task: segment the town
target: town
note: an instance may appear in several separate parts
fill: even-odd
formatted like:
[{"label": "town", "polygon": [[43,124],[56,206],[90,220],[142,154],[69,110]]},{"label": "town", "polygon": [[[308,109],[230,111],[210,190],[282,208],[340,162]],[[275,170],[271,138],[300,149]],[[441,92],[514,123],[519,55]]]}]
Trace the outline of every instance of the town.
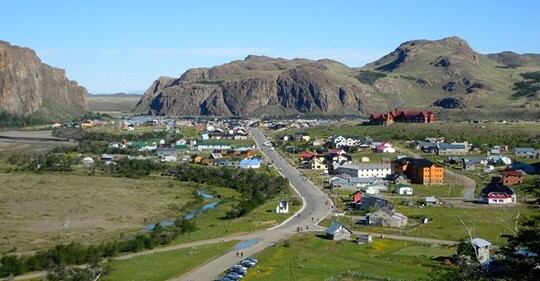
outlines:
[{"label": "town", "polygon": [[[450,133],[421,135],[425,137],[411,138],[401,127],[418,130],[420,126],[430,126],[430,130],[450,127],[454,130],[493,127],[523,128],[520,123],[449,123],[437,121],[433,113],[406,112],[411,118],[393,118],[394,122],[374,122],[376,114],[366,121],[355,119],[322,119],[158,118],[139,116],[116,118],[102,117],[61,124],[51,124],[52,138],[67,143],[62,148],[58,147],[39,158],[29,155],[11,155],[5,161],[14,171],[31,171],[35,173],[102,174],[136,179],[173,177],[199,183],[193,192],[194,208],[178,220],[173,217],[163,217],[142,227],[143,233],[172,232],[173,244],[199,240],[210,241],[223,235],[240,238],[243,231],[254,231],[235,246],[236,258],[242,262],[233,266],[223,279],[256,278],[269,261],[261,257],[241,259],[268,238],[273,243],[280,243],[276,236],[265,238],[274,229],[289,229],[304,239],[313,240],[316,233],[324,233],[324,239],[337,241],[348,240],[367,245],[384,241],[411,241],[436,247],[448,265],[457,261],[448,253],[469,235],[473,235],[473,248],[482,255],[479,263],[488,264],[496,259],[495,251],[503,244],[502,237],[519,217],[534,213],[540,201],[528,190],[539,182],[540,164],[538,144],[525,141],[514,146],[493,139],[489,144],[476,142],[474,138],[452,138]],[[318,199],[303,203],[306,191],[266,183],[250,196],[252,204],[247,205],[238,196],[216,187],[222,185],[236,190],[239,181],[224,183],[228,176],[222,173],[231,169],[249,172],[235,174],[246,178],[275,176],[305,181],[308,194]],[[228,219],[222,223],[211,218],[214,211]],[[216,229],[208,234],[204,228],[211,226]],[[7,244],[23,242],[14,237]],[[391,113],[384,116],[401,116],[405,113]],[[415,118],[426,114],[430,120]],[[197,174],[205,174],[207,178],[197,178]],[[66,228],[74,218],[63,223]],[[394,137],[388,137],[386,131],[394,133]],[[264,216],[269,225],[261,224]],[[216,268],[215,277],[223,269]],[[295,169],[299,174],[289,175]],[[309,210],[301,209],[306,203]]]}]

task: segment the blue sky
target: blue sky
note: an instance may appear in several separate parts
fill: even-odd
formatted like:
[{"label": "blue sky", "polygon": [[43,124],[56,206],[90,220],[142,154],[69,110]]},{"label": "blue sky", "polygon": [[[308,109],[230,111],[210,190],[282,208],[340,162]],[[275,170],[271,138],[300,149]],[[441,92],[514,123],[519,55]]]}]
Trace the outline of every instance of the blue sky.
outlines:
[{"label": "blue sky", "polygon": [[283,57],[332,58],[351,66],[361,66],[389,52],[405,41],[415,39],[437,39],[449,36],[459,36],[467,40],[475,50],[485,53],[510,50],[522,53],[540,53],[540,0],[525,1],[483,1],[439,1],[435,0],[413,1],[319,1],[315,0],[261,1],[252,0],[142,1],[128,0],[104,1],[53,0],[43,1],[7,0],[2,2],[0,10],[0,40],[35,49],[44,62],[66,69],[69,78],[76,80],[92,93],[109,93],[123,91],[145,90],[155,78],[161,75],[177,77],[188,68],[210,66],[244,58],[249,54],[260,54]]}]

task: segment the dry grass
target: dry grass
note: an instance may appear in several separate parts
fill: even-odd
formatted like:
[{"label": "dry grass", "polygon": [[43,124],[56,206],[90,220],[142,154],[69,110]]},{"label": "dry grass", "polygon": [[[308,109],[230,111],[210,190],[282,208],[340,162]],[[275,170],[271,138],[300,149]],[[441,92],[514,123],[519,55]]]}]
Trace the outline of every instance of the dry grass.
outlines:
[{"label": "dry grass", "polygon": [[0,226],[0,253],[14,249],[18,252],[46,248],[56,244],[74,241],[91,243],[118,236],[123,233],[141,230],[145,224],[178,213],[183,205],[191,199],[193,187],[167,178],[132,179],[97,176],[87,176],[62,174],[0,173]]}]

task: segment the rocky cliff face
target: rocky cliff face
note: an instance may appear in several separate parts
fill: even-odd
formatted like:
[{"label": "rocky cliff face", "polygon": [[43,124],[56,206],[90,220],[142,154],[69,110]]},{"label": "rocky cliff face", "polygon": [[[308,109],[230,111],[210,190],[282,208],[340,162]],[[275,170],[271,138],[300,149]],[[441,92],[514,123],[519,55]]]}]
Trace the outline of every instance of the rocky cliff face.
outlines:
[{"label": "rocky cliff face", "polygon": [[[362,85],[354,78],[356,71],[334,61],[328,60],[313,61],[302,59],[289,60],[259,56],[248,56],[245,60],[232,62],[224,65],[210,68],[200,68],[188,70],[178,79],[162,77],[153,82],[137,106],[137,111],[168,115],[227,115],[245,116],[265,112],[270,108],[274,111],[293,113],[308,113],[312,112],[331,113],[358,113],[367,110],[363,101],[370,95],[369,88]],[[346,75],[332,75],[333,71],[343,71]]]},{"label": "rocky cliff face", "polygon": [[85,88],[80,86],[75,82],[67,79],[64,70],[52,67],[42,63],[33,50],[11,45],[6,42],[0,41],[0,109],[14,114],[27,116],[39,112],[56,116],[67,116],[80,113],[88,109],[86,98],[87,92]]},{"label": "rocky cliff face", "polygon": [[514,84],[522,79],[520,73],[540,70],[539,55],[521,55],[507,53],[485,55],[475,52],[466,41],[457,37],[450,37],[438,40],[418,40],[406,42],[384,57],[361,68],[350,68],[338,62],[326,59],[316,61],[303,59],[290,60],[251,55],[242,60],[210,68],[197,68],[188,70],[178,78],[160,78],[154,82],[137,105],[137,111],[162,115],[237,115],[244,116],[266,114],[314,113],[321,114],[348,114],[367,113],[374,110],[385,110],[397,108],[426,108],[430,107],[495,109],[512,107],[519,108],[539,97],[527,95],[527,99],[514,97]]}]

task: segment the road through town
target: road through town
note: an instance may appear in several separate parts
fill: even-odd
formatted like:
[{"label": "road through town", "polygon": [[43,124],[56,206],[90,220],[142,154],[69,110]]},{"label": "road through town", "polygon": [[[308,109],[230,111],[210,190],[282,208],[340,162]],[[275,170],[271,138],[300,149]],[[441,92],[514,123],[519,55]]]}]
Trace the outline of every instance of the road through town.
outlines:
[{"label": "road through town", "polygon": [[267,230],[254,233],[246,236],[245,247],[236,248],[221,256],[197,268],[178,278],[171,279],[184,281],[191,280],[202,281],[211,280],[226,270],[234,264],[239,262],[242,258],[236,256],[236,252],[241,252],[246,256],[252,255],[272,245],[277,241],[288,238],[296,232],[298,228],[315,227],[316,223],[331,213],[331,200],[318,188],[304,178],[300,173],[269,146],[264,144],[269,141],[258,128],[253,128],[252,133],[253,137],[258,147],[265,157],[268,162],[272,163],[284,177],[288,179],[291,185],[301,198],[303,202],[303,206],[300,211],[278,226]]}]

